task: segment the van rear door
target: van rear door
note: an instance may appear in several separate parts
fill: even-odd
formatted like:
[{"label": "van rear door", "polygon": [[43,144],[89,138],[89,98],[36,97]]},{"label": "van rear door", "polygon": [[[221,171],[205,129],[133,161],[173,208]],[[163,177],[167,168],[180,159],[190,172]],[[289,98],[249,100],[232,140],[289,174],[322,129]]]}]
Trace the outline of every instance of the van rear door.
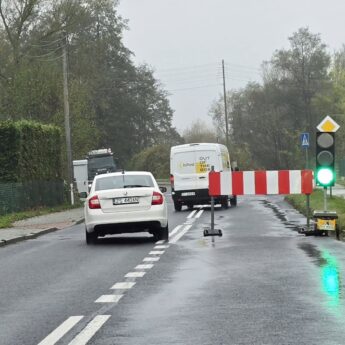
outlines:
[{"label": "van rear door", "polygon": [[195,149],[186,150],[179,152],[175,152],[171,158],[171,171],[174,176],[174,187],[175,191],[188,190],[192,190],[197,189],[197,176],[195,172],[196,171],[195,162]]},{"label": "van rear door", "polygon": [[196,189],[208,189],[208,174],[212,166],[214,166],[215,171],[219,171],[220,167],[220,156],[215,149],[201,149],[195,151],[195,160],[196,158],[195,164],[196,170],[195,168],[196,178]]}]

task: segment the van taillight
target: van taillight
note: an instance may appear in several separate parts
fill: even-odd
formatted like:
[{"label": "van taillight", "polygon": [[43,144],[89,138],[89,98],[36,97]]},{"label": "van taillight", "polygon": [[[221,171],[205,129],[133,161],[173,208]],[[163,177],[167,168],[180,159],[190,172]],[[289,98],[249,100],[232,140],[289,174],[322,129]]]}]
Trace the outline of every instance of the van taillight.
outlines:
[{"label": "van taillight", "polygon": [[174,188],[174,176],[172,175],[170,175],[170,179],[171,187]]},{"label": "van taillight", "polygon": [[152,200],[152,205],[159,205],[163,204],[163,195],[159,193],[154,191],[153,193]]},{"label": "van taillight", "polygon": [[89,200],[88,204],[90,209],[100,209],[101,207],[99,199],[97,195],[94,196],[89,199]]}]

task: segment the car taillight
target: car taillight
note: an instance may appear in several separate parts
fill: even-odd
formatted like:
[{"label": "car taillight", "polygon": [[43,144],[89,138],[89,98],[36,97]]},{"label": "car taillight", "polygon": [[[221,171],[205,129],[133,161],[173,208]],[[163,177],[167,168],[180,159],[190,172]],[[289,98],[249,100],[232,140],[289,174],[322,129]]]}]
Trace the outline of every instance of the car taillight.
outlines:
[{"label": "car taillight", "polygon": [[152,205],[159,205],[163,204],[163,195],[159,193],[154,191],[153,193],[152,200]]},{"label": "car taillight", "polygon": [[94,196],[89,199],[89,200],[88,204],[90,209],[100,209],[101,207],[99,199],[97,195]]},{"label": "car taillight", "polygon": [[174,188],[174,176],[172,175],[170,175],[170,179],[171,187]]}]

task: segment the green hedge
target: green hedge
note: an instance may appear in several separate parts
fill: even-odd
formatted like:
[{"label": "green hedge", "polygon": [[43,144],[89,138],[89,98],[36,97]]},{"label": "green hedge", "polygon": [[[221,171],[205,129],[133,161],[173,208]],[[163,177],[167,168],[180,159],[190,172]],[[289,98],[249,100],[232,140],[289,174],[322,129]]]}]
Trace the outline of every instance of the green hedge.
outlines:
[{"label": "green hedge", "polygon": [[50,125],[46,125],[31,121],[22,120],[17,122],[9,121],[0,122],[0,182],[7,182],[47,181],[54,181],[62,179],[61,140],[61,132],[58,127]]}]

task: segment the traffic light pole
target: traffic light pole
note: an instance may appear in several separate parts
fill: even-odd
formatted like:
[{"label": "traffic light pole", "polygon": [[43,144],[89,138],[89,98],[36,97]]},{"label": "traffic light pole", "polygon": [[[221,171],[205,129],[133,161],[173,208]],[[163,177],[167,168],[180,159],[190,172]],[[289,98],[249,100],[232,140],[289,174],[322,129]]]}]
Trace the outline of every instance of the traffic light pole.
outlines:
[{"label": "traffic light pole", "polygon": [[324,187],[324,211],[327,211],[327,187]]}]

